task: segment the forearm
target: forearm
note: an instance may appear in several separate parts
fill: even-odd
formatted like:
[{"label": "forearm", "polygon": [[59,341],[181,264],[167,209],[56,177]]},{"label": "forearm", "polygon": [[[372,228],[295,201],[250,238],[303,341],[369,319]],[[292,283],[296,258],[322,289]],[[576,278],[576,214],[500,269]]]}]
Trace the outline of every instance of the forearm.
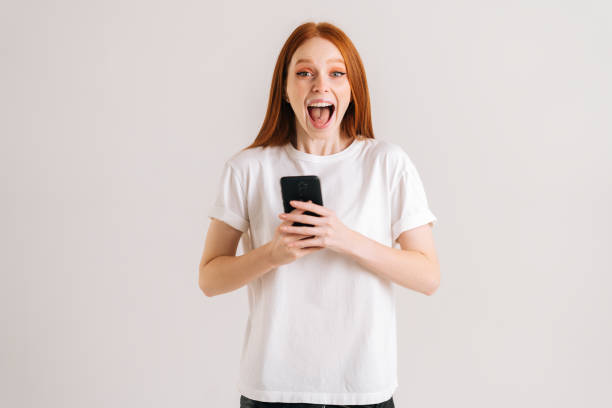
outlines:
[{"label": "forearm", "polygon": [[218,256],[206,264],[199,272],[199,282],[201,290],[209,297],[233,291],[243,286],[268,272],[277,266],[270,263],[268,252],[268,243],[240,256]]},{"label": "forearm", "polygon": [[428,295],[433,294],[439,285],[439,269],[437,265],[426,257],[422,252],[410,251],[389,247],[367,237],[353,230],[355,235],[349,248],[344,251],[365,268],[383,278],[388,279],[401,286]]}]

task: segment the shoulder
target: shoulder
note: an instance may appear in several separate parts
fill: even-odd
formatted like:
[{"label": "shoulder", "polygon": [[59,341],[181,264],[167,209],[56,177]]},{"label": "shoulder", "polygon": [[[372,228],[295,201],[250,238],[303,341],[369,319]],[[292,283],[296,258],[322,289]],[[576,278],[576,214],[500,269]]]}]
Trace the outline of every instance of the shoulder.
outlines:
[{"label": "shoulder", "polygon": [[399,144],[385,140],[375,139],[367,139],[367,143],[369,144],[369,151],[372,157],[385,163],[387,168],[400,171],[407,170],[413,167],[413,163],[405,149]]},{"label": "shoulder", "polygon": [[255,167],[267,161],[272,160],[274,156],[278,154],[278,149],[281,147],[263,147],[259,146],[253,148],[240,150],[232,154],[226,161],[226,165],[231,167],[236,171],[240,173],[247,173]]},{"label": "shoulder", "polygon": [[234,153],[229,157],[227,161],[231,164],[238,167],[243,165],[251,160],[255,159],[263,153],[264,149],[263,147],[257,147],[253,148],[247,149],[242,149]]},{"label": "shoulder", "polygon": [[265,174],[265,169],[269,169],[282,161],[283,157],[283,152],[284,146],[269,146],[265,147],[259,146],[248,149],[242,149],[232,154],[226,159],[224,167],[226,171],[230,171],[244,183],[247,185],[251,183],[256,183],[262,173]]}]

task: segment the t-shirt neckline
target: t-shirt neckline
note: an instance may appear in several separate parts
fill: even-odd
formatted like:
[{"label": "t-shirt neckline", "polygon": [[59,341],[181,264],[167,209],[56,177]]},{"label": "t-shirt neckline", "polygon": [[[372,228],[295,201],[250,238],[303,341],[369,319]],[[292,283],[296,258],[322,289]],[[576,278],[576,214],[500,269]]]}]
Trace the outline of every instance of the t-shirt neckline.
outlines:
[{"label": "t-shirt neckline", "polygon": [[344,149],[336,153],[328,155],[318,155],[304,152],[294,147],[291,142],[290,142],[285,145],[285,149],[289,155],[296,159],[308,161],[313,162],[326,162],[335,161],[342,158],[345,158],[357,149],[358,145],[361,140],[357,138],[354,138],[350,145]]}]

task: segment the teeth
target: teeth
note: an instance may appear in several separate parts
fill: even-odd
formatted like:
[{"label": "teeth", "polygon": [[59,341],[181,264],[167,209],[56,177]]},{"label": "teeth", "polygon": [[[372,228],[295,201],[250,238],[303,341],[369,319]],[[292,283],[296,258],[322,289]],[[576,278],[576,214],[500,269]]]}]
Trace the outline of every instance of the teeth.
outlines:
[{"label": "teeth", "polygon": [[313,103],[308,105],[308,107],[322,107],[331,106],[333,105],[329,103],[325,103],[323,102],[321,103]]}]

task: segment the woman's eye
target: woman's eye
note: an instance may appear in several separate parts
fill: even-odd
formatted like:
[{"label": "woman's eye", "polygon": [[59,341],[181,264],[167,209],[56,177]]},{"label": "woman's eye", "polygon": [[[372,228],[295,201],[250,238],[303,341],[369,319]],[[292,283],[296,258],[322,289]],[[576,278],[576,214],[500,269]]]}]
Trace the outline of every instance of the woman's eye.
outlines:
[{"label": "woman's eye", "polygon": [[[346,74],[343,72],[338,71],[334,71],[333,74],[341,74],[339,75],[332,75],[335,77],[340,77]],[[300,75],[303,74],[310,74],[309,72],[301,71],[296,74],[299,76],[307,76],[305,75]]]}]

